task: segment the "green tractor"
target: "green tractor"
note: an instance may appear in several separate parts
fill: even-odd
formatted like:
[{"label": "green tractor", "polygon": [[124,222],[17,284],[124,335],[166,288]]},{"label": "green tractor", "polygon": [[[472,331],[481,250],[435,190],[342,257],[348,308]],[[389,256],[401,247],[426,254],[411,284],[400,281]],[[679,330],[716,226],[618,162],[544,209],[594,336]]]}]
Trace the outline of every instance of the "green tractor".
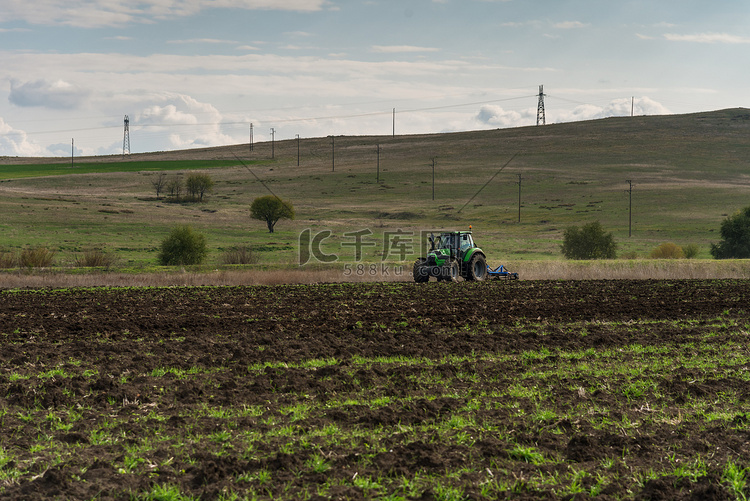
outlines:
[{"label": "green tractor", "polygon": [[475,245],[472,236],[472,231],[457,231],[443,232],[436,236],[430,234],[429,241],[431,247],[426,257],[417,259],[413,267],[414,280],[419,283],[429,281],[430,277],[434,277],[439,281],[445,281],[456,282],[460,276],[469,281],[481,281],[488,278],[489,272],[485,255],[481,249]]}]

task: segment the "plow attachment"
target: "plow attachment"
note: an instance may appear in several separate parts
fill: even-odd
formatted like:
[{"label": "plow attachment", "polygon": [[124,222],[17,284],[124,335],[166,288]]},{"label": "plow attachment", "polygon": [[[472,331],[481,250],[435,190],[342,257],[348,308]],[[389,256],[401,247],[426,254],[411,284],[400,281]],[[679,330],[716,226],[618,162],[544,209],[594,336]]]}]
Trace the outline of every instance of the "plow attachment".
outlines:
[{"label": "plow attachment", "polygon": [[510,272],[501,265],[493,270],[488,264],[487,269],[489,278],[503,279],[508,280],[518,280],[518,273],[514,272]]}]

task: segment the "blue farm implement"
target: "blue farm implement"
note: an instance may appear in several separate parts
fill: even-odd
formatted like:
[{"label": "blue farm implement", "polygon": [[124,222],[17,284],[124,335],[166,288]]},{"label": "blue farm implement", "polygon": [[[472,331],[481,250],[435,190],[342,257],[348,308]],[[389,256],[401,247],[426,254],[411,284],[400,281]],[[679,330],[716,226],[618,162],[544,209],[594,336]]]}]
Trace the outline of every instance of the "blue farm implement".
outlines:
[{"label": "blue farm implement", "polygon": [[491,278],[510,280],[517,280],[519,277],[517,272],[510,272],[502,265],[493,270],[488,264],[487,270],[488,276]]}]

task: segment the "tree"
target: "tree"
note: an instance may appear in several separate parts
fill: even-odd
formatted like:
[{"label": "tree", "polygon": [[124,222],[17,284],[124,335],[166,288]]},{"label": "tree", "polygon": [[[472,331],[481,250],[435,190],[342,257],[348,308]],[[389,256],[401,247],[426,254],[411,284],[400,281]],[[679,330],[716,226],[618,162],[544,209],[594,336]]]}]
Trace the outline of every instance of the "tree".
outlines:
[{"label": "tree", "polygon": [[187,265],[200,264],[205,258],[207,254],[206,238],[201,234],[192,230],[191,226],[182,225],[173,229],[169,236],[162,241],[161,249],[158,256],[159,262],[163,265]]},{"label": "tree", "polygon": [[214,185],[214,181],[206,174],[200,174],[196,173],[188,176],[186,180],[186,188],[191,197],[196,198],[202,201],[204,194],[211,191]]},{"label": "tree", "polygon": [[154,180],[152,180],[152,185],[156,192],[156,198],[159,199],[161,192],[166,188],[167,182],[167,176],[165,172],[160,172]]},{"label": "tree", "polygon": [[597,221],[585,225],[580,228],[574,226],[567,228],[564,232],[564,240],[561,249],[564,256],[569,259],[614,259],[616,256],[616,244],[612,233],[605,234],[599,222]]},{"label": "tree", "polygon": [[711,244],[710,253],[716,259],[732,259],[730,258],[743,259],[750,258],[750,207],[747,207],[727,218],[721,223],[720,232],[722,239],[718,244]]},{"label": "tree", "polygon": [[291,203],[282,200],[276,196],[269,195],[257,198],[251,203],[251,217],[255,219],[266,221],[269,232],[273,234],[275,224],[281,219],[294,219],[295,215],[294,209]]},{"label": "tree", "polygon": [[180,178],[174,178],[167,183],[166,188],[170,196],[174,198],[175,200],[179,201],[182,190],[182,182]]}]

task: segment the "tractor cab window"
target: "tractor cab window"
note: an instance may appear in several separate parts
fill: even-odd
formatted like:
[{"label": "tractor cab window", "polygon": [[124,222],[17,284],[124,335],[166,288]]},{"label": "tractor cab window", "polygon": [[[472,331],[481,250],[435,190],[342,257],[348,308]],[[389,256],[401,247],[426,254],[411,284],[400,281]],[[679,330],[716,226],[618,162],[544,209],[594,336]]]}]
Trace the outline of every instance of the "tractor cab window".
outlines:
[{"label": "tractor cab window", "polygon": [[460,247],[462,251],[464,251],[468,249],[473,247],[473,243],[472,236],[469,234],[462,234],[461,237]]}]

